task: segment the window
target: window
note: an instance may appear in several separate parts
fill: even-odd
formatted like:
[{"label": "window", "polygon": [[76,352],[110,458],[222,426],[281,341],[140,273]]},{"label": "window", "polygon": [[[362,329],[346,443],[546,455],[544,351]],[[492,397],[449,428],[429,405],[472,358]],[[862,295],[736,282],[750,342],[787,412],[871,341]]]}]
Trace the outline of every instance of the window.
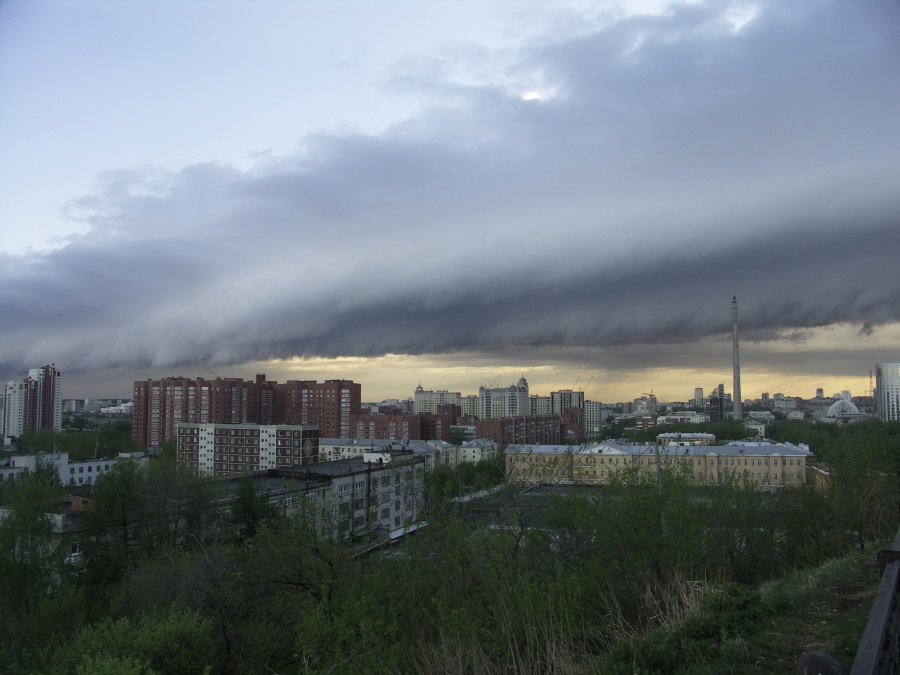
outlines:
[{"label": "window", "polygon": [[381,515],[382,518],[389,518],[390,516],[390,508],[386,508],[382,510]]}]

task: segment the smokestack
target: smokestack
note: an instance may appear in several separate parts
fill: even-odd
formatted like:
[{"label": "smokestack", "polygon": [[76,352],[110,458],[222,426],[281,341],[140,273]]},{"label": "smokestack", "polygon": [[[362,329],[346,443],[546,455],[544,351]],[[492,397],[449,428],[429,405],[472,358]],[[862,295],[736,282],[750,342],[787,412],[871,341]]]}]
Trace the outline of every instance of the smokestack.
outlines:
[{"label": "smokestack", "polygon": [[743,419],[740,373],[739,342],[738,337],[738,313],[736,296],[733,296],[732,306],[733,312],[733,419],[739,420]]}]

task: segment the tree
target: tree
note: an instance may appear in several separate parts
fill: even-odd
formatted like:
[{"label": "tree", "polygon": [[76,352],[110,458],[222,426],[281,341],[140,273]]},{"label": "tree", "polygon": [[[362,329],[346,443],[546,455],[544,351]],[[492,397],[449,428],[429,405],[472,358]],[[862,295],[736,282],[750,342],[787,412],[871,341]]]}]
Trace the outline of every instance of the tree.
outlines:
[{"label": "tree", "polygon": [[90,537],[85,553],[88,569],[96,582],[103,583],[117,579],[129,566],[136,556],[146,552],[147,546],[144,525],[147,506],[146,479],[146,469],[135,461],[117,461],[110,471],[99,477],[94,487],[91,509],[84,514]]},{"label": "tree", "polygon": [[449,442],[454,445],[459,446],[466,442],[467,438],[464,429],[458,428],[451,428]]},{"label": "tree", "polygon": [[238,492],[236,498],[231,507],[231,518],[236,531],[236,536],[239,542],[253,538],[261,528],[275,519],[278,514],[277,508],[269,503],[265,495],[259,494],[251,476],[247,475],[239,479]]},{"label": "tree", "polygon": [[54,516],[60,510],[61,494],[55,466],[38,462],[34,471],[25,470],[18,475],[7,497],[6,507],[0,515],[0,622],[3,639],[17,645],[24,639],[37,613],[38,604],[64,579],[67,550]]}]

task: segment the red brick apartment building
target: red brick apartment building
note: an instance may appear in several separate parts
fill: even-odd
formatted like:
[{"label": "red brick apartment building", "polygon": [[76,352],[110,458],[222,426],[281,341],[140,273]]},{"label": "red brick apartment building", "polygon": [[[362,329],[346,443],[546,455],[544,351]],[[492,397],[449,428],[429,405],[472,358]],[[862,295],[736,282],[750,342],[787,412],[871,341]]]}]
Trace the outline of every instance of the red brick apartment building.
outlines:
[{"label": "red brick apartment building", "polygon": [[378,414],[361,414],[351,416],[350,431],[350,438],[386,440],[450,440],[450,429],[457,421],[460,416],[460,405],[437,405],[437,413],[402,414],[397,408],[380,408]]},{"label": "red brick apartment building", "polygon": [[583,408],[569,408],[561,414],[518,416],[480,420],[475,421],[476,437],[492,440],[502,447],[511,444],[530,444],[553,445],[581,442],[584,430]]},{"label": "red brick apartment building", "polygon": [[174,377],[157,380],[134,381],[133,438],[144,446],[159,445],[175,437],[177,424],[182,422],[201,423],[318,425],[322,437],[344,438],[350,436],[350,416],[359,412],[361,404],[361,385],[348,380],[306,381],[289,381],[283,384],[266,380],[261,373],[253,382],[238,378],[217,378],[213,379]]}]

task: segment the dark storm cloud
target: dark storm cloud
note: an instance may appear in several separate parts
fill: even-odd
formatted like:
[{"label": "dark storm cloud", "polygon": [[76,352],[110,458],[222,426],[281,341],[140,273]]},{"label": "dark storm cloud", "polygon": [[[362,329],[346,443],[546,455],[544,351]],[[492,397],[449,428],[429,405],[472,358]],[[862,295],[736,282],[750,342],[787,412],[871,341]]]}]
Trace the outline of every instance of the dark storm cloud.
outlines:
[{"label": "dark storm cloud", "polygon": [[[218,164],[195,164],[175,174],[146,168],[108,173],[95,194],[72,203],[70,212],[92,228],[58,251],[26,257],[0,257],[0,368],[19,369],[52,359],[70,370],[205,363],[213,366],[280,357],[444,353],[568,346],[682,345],[730,330],[730,297],[739,295],[742,327],[758,339],[803,338],[804,332],[838,322],[860,323],[863,335],[900,318],[895,260],[900,240],[900,126],[896,112],[900,107],[900,10],[896,4],[771,3],[737,31],[716,6],[700,5],[582,30],[572,39],[535,41],[494,85],[464,86],[442,78],[446,63],[404,71],[402,86],[432,98],[426,111],[378,136],[321,134],[305,137],[295,155],[265,160],[246,172]],[[526,89],[543,95],[543,100],[523,100]]]}]

